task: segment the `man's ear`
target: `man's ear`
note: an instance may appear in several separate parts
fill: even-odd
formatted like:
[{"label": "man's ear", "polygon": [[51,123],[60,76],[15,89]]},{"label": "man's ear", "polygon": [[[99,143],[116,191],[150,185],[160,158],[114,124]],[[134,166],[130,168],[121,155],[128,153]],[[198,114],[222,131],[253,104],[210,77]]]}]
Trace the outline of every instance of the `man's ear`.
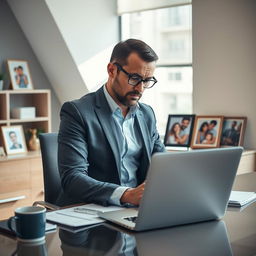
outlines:
[{"label": "man's ear", "polygon": [[107,67],[107,71],[109,75],[109,77],[114,78],[116,74],[117,70],[116,66],[112,63],[110,63],[112,62],[108,63]]}]

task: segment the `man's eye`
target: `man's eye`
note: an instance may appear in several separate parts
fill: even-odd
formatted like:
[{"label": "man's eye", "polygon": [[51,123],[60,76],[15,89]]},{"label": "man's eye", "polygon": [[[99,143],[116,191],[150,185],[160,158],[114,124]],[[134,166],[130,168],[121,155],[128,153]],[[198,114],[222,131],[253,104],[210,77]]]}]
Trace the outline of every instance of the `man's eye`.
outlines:
[{"label": "man's eye", "polygon": [[141,78],[136,76],[132,76],[129,78],[135,81],[140,81],[141,79]]}]

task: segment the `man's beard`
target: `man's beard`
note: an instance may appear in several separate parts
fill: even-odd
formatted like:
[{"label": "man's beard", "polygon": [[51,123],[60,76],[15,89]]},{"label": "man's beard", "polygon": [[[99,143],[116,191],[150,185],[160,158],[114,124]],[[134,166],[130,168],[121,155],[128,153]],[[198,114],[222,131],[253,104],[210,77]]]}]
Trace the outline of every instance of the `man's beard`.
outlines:
[{"label": "man's beard", "polygon": [[[113,87],[113,91],[115,95],[115,96],[120,103],[125,106],[129,107],[133,106],[137,104],[142,95],[139,91],[135,90],[131,91],[127,93],[123,96],[119,94],[115,88],[116,87]],[[117,78],[116,78],[114,82],[117,86],[120,86],[120,84]],[[133,98],[133,100],[131,100],[132,96],[139,96],[139,98]]]}]

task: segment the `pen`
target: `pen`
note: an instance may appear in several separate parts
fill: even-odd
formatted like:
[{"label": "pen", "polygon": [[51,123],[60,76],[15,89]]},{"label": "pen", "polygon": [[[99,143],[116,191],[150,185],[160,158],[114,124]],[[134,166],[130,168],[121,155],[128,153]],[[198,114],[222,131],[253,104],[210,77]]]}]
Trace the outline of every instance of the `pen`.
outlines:
[{"label": "pen", "polygon": [[93,215],[97,215],[98,213],[98,211],[96,210],[84,208],[80,207],[81,208],[74,208],[74,211],[80,213],[88,214]]}]

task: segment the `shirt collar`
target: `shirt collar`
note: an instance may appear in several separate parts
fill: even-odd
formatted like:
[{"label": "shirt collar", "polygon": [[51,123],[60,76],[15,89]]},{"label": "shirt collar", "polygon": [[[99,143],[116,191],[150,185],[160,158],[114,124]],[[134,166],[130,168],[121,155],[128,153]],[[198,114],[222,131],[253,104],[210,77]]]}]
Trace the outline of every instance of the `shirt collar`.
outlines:
[{"label": "shirt collar", "polygon": [[113,114],[117,109],[121,109],[120,108],[118,105],[113,99],[108,92],[106,88],[106,83],[104,86],[104,93],[110,108]]},{"label": "shirt collar", "polygon": [[[117,111],[121,111],[119,112],[122,113],[122,110],[121,109],[108,92],[106,87],[106,83],[103,88],[104,89],[104,93],[110,108],[113,114],[114,113]],[[128,116],[134,116],[136,112],[139,107],[139,104],[135,104],[137,105],[130,107],[129,111],[127,115]]]}]

